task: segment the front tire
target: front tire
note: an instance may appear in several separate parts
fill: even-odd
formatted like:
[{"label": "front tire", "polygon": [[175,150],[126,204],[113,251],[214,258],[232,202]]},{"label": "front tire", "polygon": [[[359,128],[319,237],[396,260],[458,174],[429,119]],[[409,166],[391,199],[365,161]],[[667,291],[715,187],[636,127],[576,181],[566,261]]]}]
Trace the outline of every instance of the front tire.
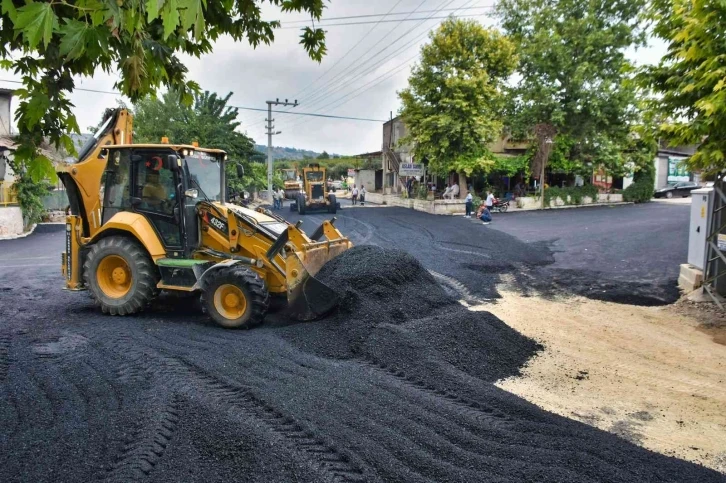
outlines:
[{"label": "front tire", "polygon": [[270,303],[270,297],[263,281],[256,272],[241,266],[223,267],[211,274],[208,280],[203,281],[202,296],[202,302],[207,312],[216,323],[225,328],[243,328],[248,329],[262,323],[268,311]]},{"label": "front tire", "polygon": [[304,215],[306,210],[305,201],[305,199],[303,195],[298,196],[297,205],[298,212],[300,215]]},{"label": "front tire", "polygon": [[336,214],[337,208],[337,200],[335,195],[331,194],[330,196],[329,194],[329,199],[328,212],[331,214]]},{"label": "front tire", "polygon": [[143,310],[158,294],[157,284],[159,279],[158,271],[152,260],[144,248],[137,241],[121,236],[112,236],[101,240],[92,246],[84,264],[84,280],[93,298],[103,312],[113,315],[129,315]]},{"label": "front tire", "polygon": [[673,193],[669,191],[670,192],[667,192],[665,196],[666,196],[667,199],[671,199],[673,197]]},{"label": "front tire", "polygon": [[503,213],[505,213],[508,209],[509,206],[507,204],[503,204],[502,206],[501,204],[500,211]]}]

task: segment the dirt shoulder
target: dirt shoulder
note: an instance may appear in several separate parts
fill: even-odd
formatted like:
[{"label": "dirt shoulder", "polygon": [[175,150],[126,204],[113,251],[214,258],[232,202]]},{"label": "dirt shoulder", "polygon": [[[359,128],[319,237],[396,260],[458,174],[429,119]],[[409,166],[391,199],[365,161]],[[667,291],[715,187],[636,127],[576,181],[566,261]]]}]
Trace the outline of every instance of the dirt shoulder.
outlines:
[{"label": "dirt shoulder", "polygon": [[726,473],[726,346],[718,343],[723,328],[707,327],[683,306],[641,307],[591,300],[579,297],[550,300],[503,291],[501,301],[472,308],[489,311],[523,334],[543,343],[547,349],[528,363],[521,376],[502,380],[497,385],[549,411],[572,418],[614,433],[654,451],[692,461]]}]

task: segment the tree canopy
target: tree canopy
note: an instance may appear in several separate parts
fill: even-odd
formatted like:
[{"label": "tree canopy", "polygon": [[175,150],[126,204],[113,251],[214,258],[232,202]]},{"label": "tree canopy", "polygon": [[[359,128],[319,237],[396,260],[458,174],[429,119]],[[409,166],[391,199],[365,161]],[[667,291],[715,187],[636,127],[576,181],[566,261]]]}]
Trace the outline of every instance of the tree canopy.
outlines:
[{"label": "tree canopy", "polygon": [[[38,147],[44,138],[73,152],[74,148],[68,132],[80,132],[67,94],[75,88],[73,76],[91,76],[99,70],[117,73],[119,78],[114,87],[134,102],[154,93],[162,84],[179,93],[181,102],[189,105],[200,86],[186,78],[187,68],[177,55],[181,53],[199,57],[212,51],[215,41],[226,35],[237,42],[245,40],[254,47],[274,41],[274,30],[280,22],[262,20],[261,7],[265,0],[78,0],[70,2],[63,0],[1,0],[0,5],[0,67],[13,70],[22,77],[24,87],[16,92],[20,100],[16,116],[21,145],[16,154],[17,161],[26,167],[33,178],[54,177],[53,168],[49,161],[38,154]],[[300,43],[312,59],[320,61],[326,52],[324,30],[305,26],[302,30]],[[266,0],[270,4],[279,6],[283,12],[303,12],[318,20],[323,13],[324,0]]]},{"label": "tree canopy", "polygon": [[495,163],[486,146],[497,138],[502,131],[501,112],[504,103],[503,84],[516,66],[517,59],[514,46],[505,36],[493,29],[486,29],[477,22],[468,20],[448,19],[430,36],[430,42],[422,47],[420,63],[412,70],[408,87],[399,93],[402,104],[401,115],[410,133],[401,143],[413,143],[415,155],[420,159],[427,157],[431,171],[443,173],[453,169],[465,171],[468,175],[476,169]]},{"label": "tree canopy", "polygon": [[654,34],[668,43],[668,50],[659,65],[646,68],[640,77],[641,83],[655,95],[651,106],[666,120],[661,126],[661,136],[675,144],[699,144],[698,151],[687,160],[690,168],[707,172],[721,171],[726,168],[726,62],[726,45],[723,34],[726,23],[726,3],[703,0],[653,0],[650,13],[655,23]]},{"label": "tree canopy", "polygon": [[646,0],[583,1],[577,0],[501,0],[496,9],[504,30],[516,45],[520,60],[517,74],[522,77],[510,91],[510,101],[507,105],[507,125],[518,139],[531,139],[536,124],[551,124],[557,131],[552,161],[573,170],[587,163],[609,166],[614,169],[623,163],[618,153],[627,142],[631,124],[634,120],[637,90],[632,80],[634,68],[625,56],[626,49],[643,44],[644,34],[638,21]]},{"label": "tree canopy", "polygon": [[[260,169],[255,170],[250,158],[256,154],[253,140],[237,130],[241,123],[236,121],[238,109],[226,105],[233,93],[220,97],[208,91],[194,95],[193,105],[189,106],[180,103],[180,93],[168,90],[160,99],[153,95],[134,103],[134,127],[135,141],[139,143],[159,143],[162,136],[167,136],[172,143],[189,144],[196,140],[202,147],[222,149],[226,151],[230,160],[242,162],[246,175],[242,181],[237,178],[235,170],[230,163],[227,171],[229,184],[237,189],[258,187],[258,180],[254,177],[260,174]],[[266,184],[266,173],[262,172],[263,180]]]}]

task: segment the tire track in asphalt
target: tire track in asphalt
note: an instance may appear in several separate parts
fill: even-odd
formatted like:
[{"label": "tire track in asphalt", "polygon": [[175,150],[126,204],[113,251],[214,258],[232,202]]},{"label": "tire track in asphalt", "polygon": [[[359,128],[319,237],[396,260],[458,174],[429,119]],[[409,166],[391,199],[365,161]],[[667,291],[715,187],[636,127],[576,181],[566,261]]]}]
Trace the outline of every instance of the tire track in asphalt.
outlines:
[{"label": "tire track in asphalt", "polygon": [[457,296],[468,305],[476,305],[492,301],[492,299],[486,299],[474,296],[464,284],[453,278],[432,270],[427,270],[439,283],[445,289],[450,293],[452,293]]},{"label": "tire track in asphalt", "polygon": [[456,407],[457,411],[461,412],[475,420],[479,421],[483,419],[497,424],[505,422],[513,422],[514,420],[505,414],[491,407],[444,390],[438,389],[418,379],[414,376],[406,373],[402,371],[393,369],[383,362],[370,358],[365,359],[360,359],[359,363],[374,371],[383,373],[390,377],[394,378],[404,386],[424,393],[429,397],[449,404]]},{"label": "tire track in asphalt", "polygon": [[491,258],[491,256],[481,250],[479,251],[461,250],[448,247],[442,244],[449,243],[459,245],[465,245],[458,242],[446,242],[437,240],[433,233],[425,227],[420,225],[413,227],[410,221],[408,224],[395,217],[388,217],[388,220],[392,223],[397,225],[405,229],[413,231],[419,230],[423,231],[430,240],[434,247],[444,251],[475,256],[478,258]]},{"label": "tire track in asphalt", "polygon": [[[124,374],[146,374],[148,365],[153,367],[156,376],[163,375],[172,390],[189,398],[200,400],[219,409],[220,404],[239,415],[243,420],[254,420],[272,434],[276,436],[281,444],[318,472],[324,481],[339,482],[359,482],[368,481],[366,475],[347,455],[328,443],[293,417],[289,416],[258,397],[250,388],[225,381],[182,359],[167,355],[150,347],[139,348],[139,341],[129,336],[118,336],[114,342],[112,348],[120,353],[131,356],[131,361],[122,365],[120,372]],[[140,370],[131,367],[138,364],[146,366]],[[193,382],[197,387],[191,388],[188,382]]]},{"label": "tire track in asphalt", "polygon": [[153,470],[164,455],[175,433],[180,417],[180,398],[174,395],[168,403],[164,405],[162,410],[153,414],[152,421],[143,423],[138,426],[124,447],[122,452],[102,480],[110,483],[117,482],[121,483],[139,481],[145,479]]},{"label": "tire track in asphalt", "polygon": [[0,382],[4,381],[8,375],[9,370],[11,363],[10,356],[10,352],[12,340],[11,334],[3,331],[0,335]]}]

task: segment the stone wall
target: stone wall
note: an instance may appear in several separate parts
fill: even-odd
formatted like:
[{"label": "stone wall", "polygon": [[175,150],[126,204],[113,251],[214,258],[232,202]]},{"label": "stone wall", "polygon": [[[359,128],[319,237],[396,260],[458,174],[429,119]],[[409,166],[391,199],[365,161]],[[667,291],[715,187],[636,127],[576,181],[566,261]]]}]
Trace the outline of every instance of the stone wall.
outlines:
[{"label": "stone wall", "polygon": [[465,214],[465,204],[463,200],[438,200],[432,201],[399,197],[391,195],[384,195],[377,193],[368,193],[366,200],[372,203],[408,208],[433,214],[449,215],[456,214]]},{"label": "stone wall", "polygon": [[[567,203],[559,197],[550,201],[549,207],[552,208],[566,206],[575,206],[599,204],[616,203],[624,202],[622,194],[599,194],[596,202],[591,198],[586,196],[582,198],[582,202],[578,205],[569,204]],[[523,198],[519,198],[509,206],[515,207],[521,210],[534,210],[542,208],[540,198],[525,197]]]},{"label": "stone wall", "polygon": [[8,207],[0,207],[0,236],[17,235],[23,233],[23,216],[20,207],[14,206]]}]

